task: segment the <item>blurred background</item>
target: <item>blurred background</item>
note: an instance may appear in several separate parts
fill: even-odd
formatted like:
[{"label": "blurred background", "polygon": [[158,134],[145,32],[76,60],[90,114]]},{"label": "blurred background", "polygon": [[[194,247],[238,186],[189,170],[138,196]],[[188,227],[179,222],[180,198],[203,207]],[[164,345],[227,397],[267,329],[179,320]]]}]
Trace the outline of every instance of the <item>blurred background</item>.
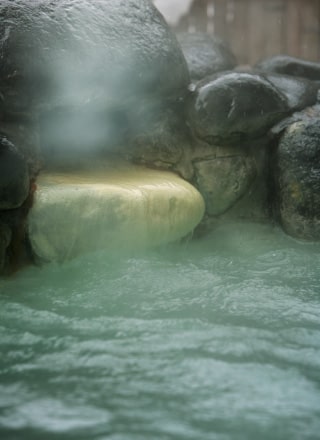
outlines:
[{"label": "blurred background", "polygon": [[312,61],[320,61],[320,0],[154,0],[155,4],[176,32],[191,32],[204,31],[221,37],[228,42],[237,57],[240,64],[253,64],[265,57],[281,54],[286,54]]}]

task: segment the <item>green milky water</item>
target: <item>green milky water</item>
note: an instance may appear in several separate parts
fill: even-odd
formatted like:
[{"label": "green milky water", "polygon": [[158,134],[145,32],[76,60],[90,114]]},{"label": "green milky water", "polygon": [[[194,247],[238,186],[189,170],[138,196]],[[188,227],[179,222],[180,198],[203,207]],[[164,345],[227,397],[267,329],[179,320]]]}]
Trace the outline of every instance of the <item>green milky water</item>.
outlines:
[{"label": "green milky water", "polygon": [[114,258],[104,253],[85,256],[61,266],[53,265],[25,270],[12,279],[0,281],[0,440],[100,439],[123,440],[183,439],[202,440],[320,439],[320,244],[297,243],[272,226],[239,224],[219,227],[208,238],[142,254]]}]

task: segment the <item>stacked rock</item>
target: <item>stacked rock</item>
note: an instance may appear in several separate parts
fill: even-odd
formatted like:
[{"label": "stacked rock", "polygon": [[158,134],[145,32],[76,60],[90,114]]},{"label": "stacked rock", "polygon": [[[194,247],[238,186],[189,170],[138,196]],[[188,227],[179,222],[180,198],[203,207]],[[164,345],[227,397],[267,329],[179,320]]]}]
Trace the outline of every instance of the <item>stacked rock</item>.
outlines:
[{"label": "stacked rock", "polygon": [[[193,85],[188,107],[188,122],[194,139],[202,142],[202,148],[197,148],[191,159],[194,172],[194,182],[206,200],[208,218],[217,218],[228,215],[246,218],[272,217],[278,220],[286,232],[295,237],[310,240],[320,240],[320,204],[319,200],[320,170],[320,108],[318,104],[320,81],[320,64],[285,56],[277,56],[265,60],[249,69],[238,68],[208,75],[198,81]],[[184,46],[186,60],[190,60],[189,51],[193,53],[189,46]],[[203,60],[199,54],[199,70],[204,71]],[[196,70],[194,57],[189,69]],[[208,60],[207,72],[214,69]],[[230,56],[228,51],[225,62],[229,62]],[[220,59],[218,64],[224,66]],[[260,205],[260,213],[256,208]],[[205,46],[204,53],[208,51]]]},{"label": "stacked rock", "polygon": [[262,220],[277,218],[288,233],[298,238],[320,240],[320,182],[320,139],[318,94],[320,81],[320,64],[278,55],[246,69],[237,67],[236,57],[221,39],[203,34],[186,34],[175,36],[150,0],[118,2],[111,0],[48,1],[4,0],[0,5],[0,244],[0,271],[27,250],[25,226],[35,187],[34,182],[40,168],[76,167],[114,154],[133,162],[174,171],[197,187],[206,202],[206,219],[232,217]]},{"label": "stacked rock", "polygon": [[63,167],[76,167],[110,154],[128,155],[127,148],[133,138],[138,139],[146,145],[156,138],[160,138],[158,149],[161,160],[167,156],[166,148],[178,160],[181,155],[170,134],[174,127],[182,124],[182,107],[188,90],[189,76],[186,62],[176,38],[158,11],[149,0],[118,2],[111,0],[97,0],[93,3],[88,0],[37,1],[21,0],[15,2],[5,0],[0,3],[0,151],[1,159],[0,190],[0,269],[9,261],[20,259],[18,247],[26,248],[25,218],[32,201],[33,182],[41,164],[42,168]]},{"label": "stacked rock", "polygon": [[[155,135],[153,142],[134,140],[130,156],[140,163],[147,157],[147,163],[175,170],[197,187],[206,201],[206,222],[210,228],[216,219],[226,218],[270,221],[277,220],[289,234],[302,239],[319,240],[319,203],[317,199],[320,163],[317,154],[320,148],[320,139],[316,129],[320,125],[319,112],[320,65],[284,55],[266,59],[254,66],[244,68],[238,65],[229,47],[218,38],[204,34],[198,33],[177,35],[188,64],[190,76],[189,93],[184,114],[185,126],[171,125],[170,129],[165,130],[166,138],[179,147],[179,155],[174,148],[165,148],[164,136]],[[287,174],[289,168],[293,168],[289,178]],[[310,177],[302,179],[302,174]]]}]

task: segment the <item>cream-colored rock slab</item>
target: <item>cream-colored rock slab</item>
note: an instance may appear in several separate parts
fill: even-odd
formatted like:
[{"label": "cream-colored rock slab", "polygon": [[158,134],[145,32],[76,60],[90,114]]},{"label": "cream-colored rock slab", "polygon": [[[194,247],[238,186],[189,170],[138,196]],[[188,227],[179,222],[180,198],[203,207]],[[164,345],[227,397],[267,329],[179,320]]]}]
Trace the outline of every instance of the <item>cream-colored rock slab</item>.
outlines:
[{"label": "cream-colored rock slab", "polygon": [[39,178],[35,202],[28,219],[28,231],[32,249],[39,258],[49,261],[63,261],[91,251],[102,249],[118,252],[149,248],[176,241],[191,232],[200,221],[204,213],[204,201],[199,192],[191,185],[176,175],[167,171],[152,170],[126,164],[106,166],[94,171],[86,171],[61,174],[45,174]]}]

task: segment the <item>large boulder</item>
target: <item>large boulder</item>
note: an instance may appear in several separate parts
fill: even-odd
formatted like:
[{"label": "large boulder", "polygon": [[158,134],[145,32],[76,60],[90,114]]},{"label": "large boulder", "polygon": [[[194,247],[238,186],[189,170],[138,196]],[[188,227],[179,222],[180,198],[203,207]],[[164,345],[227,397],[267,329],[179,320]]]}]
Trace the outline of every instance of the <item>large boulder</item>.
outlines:
[{"label": "large boulder", "polygon": [[291,112],[285,95],[262,75],[256,73],[234,72],[229,72],[209,77],[198,83],[192,95],[189,105],[189,123],[195,135],[213,145],[225,145],[236,144],[265,135],[272,126]]},{"label": "large boulder", "polygon": [[6,108],[19,109],[39,105],[45,106],[64,105],[83,105],[89,102],[94,102],[103,106],[106,100],[121,106],[121,100],[133,96],[156,95],[175,98],[188,82],[188,76],[182,52],[173,34],[169,29],[161,15],[149,0],[125,0],[120,1],[108,0],[81,0],[41,1],[19,0],[15,1],[3,0],[0,4],[1,25],[0,30],[0,66],[1,90]]},{"label": "large boulder", "polygon": [[17,121],[32,114],[40,118],[40,141],[49,161],[54,153],[74,152],[74,157],[91,149],[99,151],[103,148],[116,147],[128,139],[131,131],[144,124],[144,120],[137,120],[138,108],[145,106],[156,113],[181,101],[186,94],[189,81],[188,69],[181,49],[173,33],[165,22],[162,16],[149,0],[97,0],[93,2],[89,0],[60,0],[19,0],[15,1],[5,0],[0,2],[0,98],[0,114],[8,114]]},{"label": "large boulder", "polygon": [[181,33],[177,35],[180,44],[187,62],[191,80],[196,82],[196,81],[218,72],[233,69],[237,64],[236,58],[227,44],[217,36],[210,35],[205,33],[198,32],[196,33]]},{"label": "large boulder", "polygon": [[316,82],[301,78],[296,78],[286,75],[260,71],[244,72],[237,72],[224,72],[208,77],[197,83],[191,96],[188,109],[189,123],[196,137],[200,138],[213,145],[225,145],[240,144],[265,135],[277,123],[296,111],[301,110],[316,103],[318,99],[318,86]]},{"label": "large boulder", "polygon": [[320,240],[320,112],[317,117],[305,115],[298,120],[294,121],[284,130],[274,157],[274,176],[276,209],[281,223],[285,231],[289,234],[295,237],[308,240]]}]

